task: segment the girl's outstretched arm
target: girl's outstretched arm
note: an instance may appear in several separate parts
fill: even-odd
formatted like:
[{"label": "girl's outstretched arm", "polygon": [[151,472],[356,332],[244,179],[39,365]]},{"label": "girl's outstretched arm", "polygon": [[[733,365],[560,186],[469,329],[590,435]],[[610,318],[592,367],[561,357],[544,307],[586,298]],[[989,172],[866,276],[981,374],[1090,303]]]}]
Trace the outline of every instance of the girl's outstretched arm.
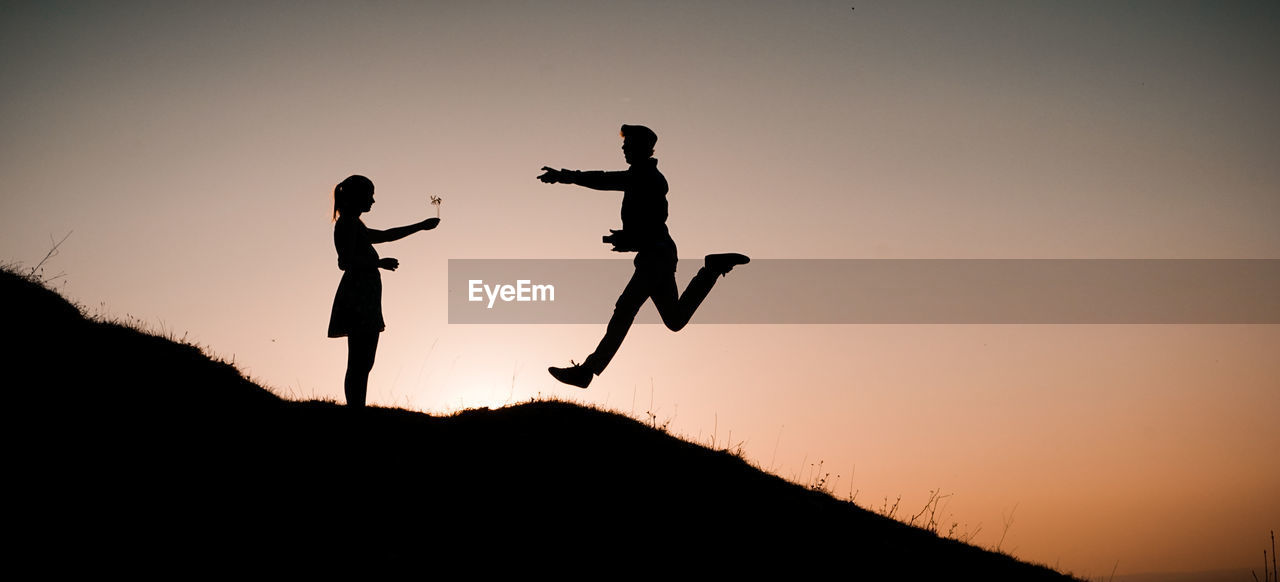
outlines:
[{"label": "girl's outstretched arm", "polygon": [[421,231],[434,229],[440,222],[440,218],[430,218],[421,222],[410,225],[383,230],[367,229],[369,241],[374,244],[396,241],[416,232]]}]

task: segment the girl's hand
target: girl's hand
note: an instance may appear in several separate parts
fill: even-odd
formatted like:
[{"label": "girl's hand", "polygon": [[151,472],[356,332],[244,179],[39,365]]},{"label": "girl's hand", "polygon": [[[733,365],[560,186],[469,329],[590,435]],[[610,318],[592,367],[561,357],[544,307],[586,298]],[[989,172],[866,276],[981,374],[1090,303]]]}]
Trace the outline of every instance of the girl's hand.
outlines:
[{"label": "girl's hand", "polygon": [[378,266],[383,269],[391,271],[394,271],[398,268],[399,264],[398,260],[394,258],[381,258],[379,261]]},{"label": "girl's hand", "polygon": [[436,228],[440,222],[440,218],[430,218],[423,221],[420,225],[422,230],[430,230]]}]

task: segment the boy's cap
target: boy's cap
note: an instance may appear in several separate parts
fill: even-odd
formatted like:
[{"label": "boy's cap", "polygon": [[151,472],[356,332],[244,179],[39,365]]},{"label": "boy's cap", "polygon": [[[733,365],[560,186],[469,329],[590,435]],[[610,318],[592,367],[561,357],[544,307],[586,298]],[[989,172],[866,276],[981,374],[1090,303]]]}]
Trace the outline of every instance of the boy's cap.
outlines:
[{"label": "boy's cap", "polygon": [[634,143],[646,145],[650,148],[655,147],[657,138],[656,133],[647,127],[640,125],[624,125],[621,126],[620,135],[626,139],[633,140]]}]

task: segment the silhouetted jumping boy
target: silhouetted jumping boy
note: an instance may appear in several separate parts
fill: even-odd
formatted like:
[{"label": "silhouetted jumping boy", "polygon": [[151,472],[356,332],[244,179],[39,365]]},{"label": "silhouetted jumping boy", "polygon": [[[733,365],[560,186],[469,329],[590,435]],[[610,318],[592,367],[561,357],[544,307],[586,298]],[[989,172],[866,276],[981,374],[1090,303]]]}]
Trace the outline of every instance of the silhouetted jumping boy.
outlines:
[{"label": "silhouetted jumping boy", "polygon": [[622,230],[612,230],[603,240],[617,252],[636,252],[635,272],[619,298],[603,339],[582,364],[573,363],[567,368],[549,367],[550,374],[561,382],[583,388],[589,386],[593,376],[601,374],[618,350],[639,309],[647,299],[652,299],[665,325],[674,332],[683,328],[714,285],[717,277],[728,273],[734,266],[750,262],[747,256],[735,253],[707,255],[703,266],[690,282],[682,295],[678,295],[676,283],[677,249],[665,224],[668,214],[668,183],[657,167],[657,160],[652,157],[657,135],[646,126],[622,125],[624,159],[630,166],[626,171],[575,171],[543,167],[544,173],[537,178],[546,183],[576,184],[597,190],[624,191],[621,208]]},{"label": "silhouetted jumping boy", "polygon": [[398,240],[416,232],[435,228],[440,223],[440,218],[430,218],[415,224],[381,231],[367,228],[359,218],[362,213],[369,212],[374,201],[374,185],[367,177],[353,174],[334,188],[334,241],[338,257],[338,267],[343,273],[333,304],[327,335],[332,338],[348,337],[348,360],[344,383],[347,406],[359,408],[365,406],[368,377],[374,363],[379,335],[385,328],[381,307],[381,279],[378,268],[395,271],[399,264],[395,258],[380,258],[372,245]]}]

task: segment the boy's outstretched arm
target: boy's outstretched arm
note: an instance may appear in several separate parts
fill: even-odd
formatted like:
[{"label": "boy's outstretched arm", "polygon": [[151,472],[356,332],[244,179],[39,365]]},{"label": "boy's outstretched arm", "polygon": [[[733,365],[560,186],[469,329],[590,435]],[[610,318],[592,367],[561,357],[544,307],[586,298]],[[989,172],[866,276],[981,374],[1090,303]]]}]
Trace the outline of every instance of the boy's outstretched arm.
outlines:
[{"label": "boy's outstretched arm", "polygon": [[369,241],[374,244],[398,240],[416,232],[434,229],[439,223],[441,219],[433,217],[415,224],[383,230],[367,229]]},{"label": "boy's outstretched arm", "polygon": [[544,166],[544,173],[537,178],[545,183],[554,183],[575,184],[597,190],[620,191],[626,190],[630,182],[630,171],[583,171],[559,169],[559,170]]}]

